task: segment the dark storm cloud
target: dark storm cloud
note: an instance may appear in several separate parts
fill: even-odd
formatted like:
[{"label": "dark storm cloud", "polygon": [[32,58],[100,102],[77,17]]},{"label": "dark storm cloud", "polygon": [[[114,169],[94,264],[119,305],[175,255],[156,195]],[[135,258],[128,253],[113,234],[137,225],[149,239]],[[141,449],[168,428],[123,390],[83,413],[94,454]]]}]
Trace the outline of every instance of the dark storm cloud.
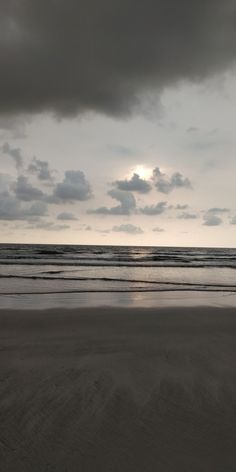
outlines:
[{"label": "dark storm cloud", "polygon": [[124,191],[117,189],[113,189],[108,192],[108,195],[119,202],[120,202],[120,204],[114,207],[109,208],[104,206],[98,208],[94,210],[89,210],[88,213],[91,213],[107,215],[129,215],[136,212],[136,201],[132,193],[130,192]]},{"label": "dark storm cloud", "polygon": [[154,0],[99,0],[1,0],[0,7],[0,100],[2,113],[50,111],[67,115],[88,110],[93,110],[113,114],[128,113],[134,105],[138,104],[140,95],[152,89],[160,90],[181,80],[199,80],[224,69],[232,64],[236,56],[236,31],[235,27],[236,5],[234,0]]},{"label": "dark storm cloud", "polygon": [[83,201],[87,200],[92,197],[92,192],[91,187],[84,174],[82,171],[76,171],[70,170],[65,172],[64,178],[62,182],[57,184],[54,190],[52,197],[51,202],[64,201],[70,202],[77,201]]},{"label": "dark storm cloud", "polygon": [[153,179],[155,183],[155,186],[159,192],[166,194],[168,194],[174,190],[175,189],[184,188],[189,189],[193,188],[192,187],[190,180],[182,175],[180,172],[176,172],[170,177],[166,176],[166,174],[162,173],[160,169],[157,166],[153,171]]},{"label": "dark storm cloud", "polygon": [[119,226],[114,226],[112,229],[112,231],[117,232],[123,232],[134,235],[143,234],[143,230],[139,227],[132,224],[122,224]]},{"label": "dark storm cloud", "polygon": [[139,211],[143,214],[151,216],[163,214],[167,207],[167,202],[160,202],[155,205],[146,206],[142,208],[139,209]]},{"label": "dark storm cloud", "polygon": [[21,152],[22,151],[18,148],[14,148],[9,145],[7,142],[2,145],[1,150],[3,153],[9,156],[14,160],[16,168],[19,170],[20,169],[23,167],[23,158]]},{"label": "dark storm cloud", "polygon": [[118,180],[114,182],[114,186],[115,184],[119,190],[132,191],[144,194],[144,193],[148,193],[150,192],[152,188],[150,184],[147,180],[140,178],[140,176],[136,173],[135,172],[130,180],[124,179],[126,180]]},{"label": "dark storm cloud", "polygon": [[28,167],[28,172],[32,173],[37,175],[38,179],[44,181],[51,181],[52,179],[52,174],[49,168],[49,166],[48,162],[44,161],[41,160],[34,157],[30,163]]}]

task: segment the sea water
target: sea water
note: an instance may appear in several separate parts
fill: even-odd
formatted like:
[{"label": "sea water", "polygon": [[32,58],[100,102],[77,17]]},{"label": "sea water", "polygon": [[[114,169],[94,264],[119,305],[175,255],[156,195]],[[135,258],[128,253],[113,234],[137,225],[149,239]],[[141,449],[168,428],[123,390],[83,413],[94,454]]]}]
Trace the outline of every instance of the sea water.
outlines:
[{"label": "sea water", "polygon": [[191,293],[195,300],[199,294],[231,295],[236,293],[236,249],[218,248],[196,248],[116,246],[48,245],[0,244],[0,307],[11,308],[25,307],[30,308],[58,306],[70,306],[102,304],[131,304],[135,303],[155,305],[158,300],[164,299],[169,300],[179,298],[182,294]]}]

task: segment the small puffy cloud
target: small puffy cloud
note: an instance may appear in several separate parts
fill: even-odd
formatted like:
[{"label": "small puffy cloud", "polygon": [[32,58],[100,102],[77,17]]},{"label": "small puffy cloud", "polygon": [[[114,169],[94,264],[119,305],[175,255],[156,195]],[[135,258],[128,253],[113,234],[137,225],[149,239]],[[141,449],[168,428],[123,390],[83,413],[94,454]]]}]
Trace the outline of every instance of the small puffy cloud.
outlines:
[{"label": "small puffy cloud", "polygon": [[60,231],[65,230],[70,228],[70,226],[65,224],[60,225],[53,222],[45,221],[39,221],[39,222],[31,224],[28,228],[31,229],[40,229],[48,231]]},{"label": "small puffy cloud", "polygon": [[236,225],[236,216],[233,216],[230,221],[231,226],[232,225]]},{"label": "small puffy cloud", "polygon": [[124,191],[117,189],[113,189],[108,192],[108,195],[119,202],[120,202],[120,204],[114,207],[108,208],[104,206],[98,208],[94,210],[90,210],[87,212],[92,213],[107,215],[129,215],[135,212],[136,210],[136,201],[132,193],[130,192]]},{"label": "small puffy cloud", "polygon": [[153,170],[153,178],[155,179],[159,179],[165,176],[165,174],[161,172],[160,168],[159,167],[155,167]]},{"label": "small puffy cloud", "polygon": [[192,188],[191,182],[188,178],[183,176],[180,172],[176,172],[170,177],[166,176],[164,173],[163,174],[157,166],[153,171],[153,179],[156,187],[158,191],[165,194],[169,194],[171,192],[175,189],[183,188],[190,189]]},{"label": "small puffy cloud", "polygon": [[36,201],[30,206],[27,212],[28,216],[37,217],[41,217],[46,215],[47,213],[47,205],[45,202],[41,201]]},{"label": "small puffy cloud", "polygon": [[58,220],[68,221],[71,220],[77,220],[77,219],[73,213],[67,212],[63,212],[57,215],[57,217]]},{"label": "small puffy cloud", "polygon": [[0,220],[7,220],[11,221],[18,220],[31,220],[36,219],[47,214],[47,205],[43,202],[39,201],[34,203],[30,205],[24,204],[14,196],[6,192],[0,193]]},{"label": "small puffy cloud", "polygon": [[159,227],[156,227],[151,230],[154,232],[164,232],[165,230],[164,229]]},{"label": "small puffy cloud", "polygon": [[16,168],[19,170],[20,169],[23,167],[23,158],[21,152],[22,151],[18,148],[14,148],[9,145],[7,142],[2,145],[1,150],[3,153],[9,156],[14,160]]},{"label": "small puffy cloud", "polygon": [[178,204],[172,208],[176,209],[174,210],[187,210],[189,206],[188,204]]},{"label": "small puffy cloud", "polygon": [[158,215],[163,214],[167,207],[167,202],[161,201],[163,202],[160,202],[155,205],[146,206],[142,208],[139,209],[139,211],[143,214],[151,216],[156,215]]},{"label": "small puffy cloud", "polygon": [[143,234],[143,230],[139,227],[132,224],[122,224],[119,226],[114,226],[112,229],[112,231],[117,232],[122,232],[134,235]]},{"label": "small puffy cloud", "polygon": [[[47,204],[43,201],[39,199],[43,194],[39,193],[38,189],[34,189],[23,176],[19,176],[16,182],[12,183],[10,176],[4,174],[0,174],[0,220],[31,220],[36,219],[47,214]],[[11,193],[13,189],[16,193]]]},{"label": "small puffy cloud", "polygon": [[203,218],[204,222],[203,221],[203,225],[208,226],[217,226],[221,225],[223,221],[222,220],[220,217],[212,213],[206,213]]},{"label": "small puffy cloud", "polygon": [[16,195],[19,200],[26,201],[39,200],[43,198],[44,196],[43,192],[39,189],[35,187],[33,187],[31,183],[28,180],[26,176],[22,175],[19,175],[16,182],[14,185],[14,190]]},{"label": "small puffy cloud", "polygon": [[136,173],[135,172],[130,180],[124,179],[126,180],[118,180],[114,182],[114,186],[115,184],[119,190],[128,191],[132,191],[144,194],[150,192],[152,188],[150,184],[147,180],[140,178],[140,176]]},{"label": "small puffy cloud", "polygon": [[193,219],[197,219],[198,217],[198,215],[194,213],[186,212],[181,213],[179,216],[178,214],[178,219],[189,220]]},{"label": "small puffy cloud", "polygon": [[109,229],[95,229],[96,232],[100,233],[106,235],[104,234],[108,234],[112,231]]},{"label": "small puffy cloud", "polygon": [[120,203],[121,214],[130,214],[135,211],[136,207],[136,201],[132,193],[127,191],[121,191],[117,189],[112,190],[107,193],[114,199],[118,200]]},{"label": "small puffy cloud", "polygon": [[91,187],[84,174],[82,171],[77,171],[69,170],[65,172],[64,178],[62,182],[57,184],[55,188],[52,197],[55,203],[57,201],[55,200],[72,202],[75,201],[85,201],[92,197],[92,192]]},{"label": "small puffy cloud", "polygon": [[44,161],[41,160],[34,157],[30,163],[28,167],[28,172],[36,174],[39,180],[46,181],[50,181],[52,180],[52,176],[51,171],[50,171],[48,162]]},{"label": "small puffy cloud", "polygon": [[15,220],[22,219],[21,216],[21,207],[20,203],[15,197],[11,195],[7,192],[2,192],[0,195],[0,219],[3,220]]},{"label": "small puffy cloud", "polygon": [[207,213],[206,211],[203,217],[204,221],[203,225],[210,226],[217,226],[223,223],[222,216],[230,211],[228,208],[222,207],[215,207],[208,209]]},{"label": "small puffy cloud", "polygon": [[228,208],[214,207],[212,208],[211,208],[207,211],[210,213],[214,213],[219,214],[228,213],[230,210]]}]

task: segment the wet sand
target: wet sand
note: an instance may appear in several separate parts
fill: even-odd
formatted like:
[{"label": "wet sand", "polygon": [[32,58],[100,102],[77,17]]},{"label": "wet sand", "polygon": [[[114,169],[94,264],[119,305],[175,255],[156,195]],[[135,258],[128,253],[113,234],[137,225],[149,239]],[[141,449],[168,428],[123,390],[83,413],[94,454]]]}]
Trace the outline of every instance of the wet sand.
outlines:
[{"label": "wet sand", "polygon": [[84,308],[72,310],[27,311],[0,311],[0,470],[6,472],[83,472],[131,472],[135,471],[182,472],[236,472],[236,308],[212,308],[208,307],[174,308],[153,308]]}]

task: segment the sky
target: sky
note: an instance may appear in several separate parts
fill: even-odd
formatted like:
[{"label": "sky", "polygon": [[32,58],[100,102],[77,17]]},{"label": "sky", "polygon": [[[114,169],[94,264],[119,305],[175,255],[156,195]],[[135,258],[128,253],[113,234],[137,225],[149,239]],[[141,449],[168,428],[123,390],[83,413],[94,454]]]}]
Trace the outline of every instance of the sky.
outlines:
[{"label": "sky", "polygon": [[0,0],[0,242],[33,243],[94,244],[236,247],[236,125],[235,114],[236,90],[236,0],[230,0],[145,0]]}]

